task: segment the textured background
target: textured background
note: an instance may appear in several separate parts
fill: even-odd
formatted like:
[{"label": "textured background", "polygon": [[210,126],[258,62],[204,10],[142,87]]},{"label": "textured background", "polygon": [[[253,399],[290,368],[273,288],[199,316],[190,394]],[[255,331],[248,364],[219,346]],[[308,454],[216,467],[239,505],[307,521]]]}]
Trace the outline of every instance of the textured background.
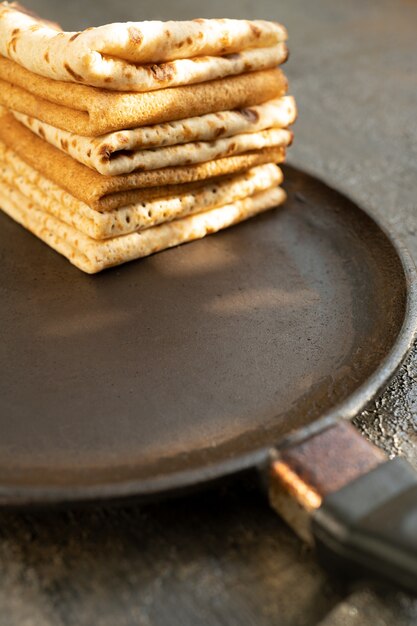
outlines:
[{"label": "textured background", "polygon": [[[221,489],[152,506],[37,515],[0,513],[0,626],[107,626],[266,625],[385,626],[417,624],[417,604],[403,594],[381,594],[362,583],[353,589],[323,573],[309,553],[270,509],[253,476],[237,479]],[[290,33],[291,58],[287,69],[300,111],[290,162],[323,178],[393,225],[417,259],[417,64],[417,3],[413,0],[366,0],[345,2],[326,0],[256,0],[165,1],[101,0],[62,2],[51,0],[25,0],[28,6],[39,13],[62,21],[68,30],[117,19],[187,18],[201,16],[254,17],[276,19],[286,24]],[[366,435],[391,454],[404,454],[417,468],[417,353],[416,349],[387,390],[356,422]]]}]

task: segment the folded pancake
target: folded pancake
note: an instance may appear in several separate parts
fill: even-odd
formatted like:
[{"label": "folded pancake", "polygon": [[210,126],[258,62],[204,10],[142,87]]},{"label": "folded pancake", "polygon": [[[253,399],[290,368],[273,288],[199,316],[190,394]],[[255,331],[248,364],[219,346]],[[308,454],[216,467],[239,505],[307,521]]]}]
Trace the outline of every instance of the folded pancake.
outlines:
[{"label": "folded pancake", "polygon": [[76,33],[59,31],[42,21],[19,11],[11,5],[1,4],[0,9],[0,54],[13,60],[33,72],[57,80],[80,83],[122,91],[146,91],[183,84],[206,81],[230,75],[274,66],[284,61],[287,54],[285,42],[287,36],[286,31],[281,25],[272,22],[222,19],[210,20],[204,19],[181,22],[132,22],[111,24]]},{"label": "folded pancake", "polygon": [[[201,162],[264,147],[274,144],[274,135],[255,136],[255,134],[272,128],[285,128],[294,122],[296,115],[296,108],[294,98],[288,96],[269,101],[261,105],[236,110],[219,112],[158,125],[111,133],[96,138],[86,137],[62,130],[23,114],[11,111],[15,118],[38,135],[56,147],[63,150],[82,163],[104,175],[118,175],[140,169],[157,169],[163,167]],[[280,145],[283,138],[275,134],[275,145]],[[285,135],[289,142],[291,135]],[[249,132],[252,136],[246,137]]]},{"label": "folded pancake", "polygon": [[123,235],[155,226],[159,224],[234,202],[278,185],[282,182],[282,174],[278,167],[272,164],[255,167],[239,175],[215,179],[193,192],[131,205],[105,213],[98,212],[81,202],[27,165],[15,154],[0,143],[0,181],[15,188],[24,196],[47,212],[94,239],[103,239]]},{"label": "folded pancake", "polygon": [[276,187],[228,205],[213,209],[141,231],[101,241],[94,240],[45,211],[24,196],[14,187],[0,181],[0,207],[11,217],[64,256],[77,267],[87,273],[95,273],[109,267],[152,254],[159,251],[190,241],[201,238],[249,218],[259,213],[282,203],[285,199],[285,193],[281,188]]},{"label": "folded pancake", "polygon": [[59,128],[85,136],[98,136],[112,131],[162,123],[224,110],[248,107],[285,95],[288,86],[286,78],[281,70],[275,69],[249,73],[199,84],[159,90],[146,93],[113,92],[84,85],[65,83],[36,75],[13,62],[0,56],[0,103],[11,109],[34,117]]},{"label": "folded pancake", "polygon": [[144,93],[116,93],[81,85],[69,84],[37,76],[12,62],[0,57],[0,102],[9,108],[30,115],[57,127],[86,136],[95,136],[116,130],[166,122],[228,109],[240,108],[259,104],[276,97],[284,95],[287,89],[287,81],[280,69],[252,73],[206,83]]},{"label": "folded pancake", "polygon": [[[278,128],[269,129],[262,131],[237,135],[208,142],[195,142],[159,148],[155,148],[139,151],[121,151],[115,154],[116,158],[109,158],[105,144],[102,148],[101,156],[94,155],[89,148],[86,152],[78,151],[72,143],[74,139],[58,138],[54,132],[47,134],[41,128],[37,135],[46,140],[57,148],[66,152],[88,167],[106,176],[115,176],[127,174],[134,172],[157,170],[163,168],[203,163],[229,156],[245,153],[249,151],[273,147],[286,147],[292,142],[292,134],[289,130]],[[37,131],[39,127],[35,126],[32,130]]]},{"label": "folded pancake", "polygon": [[141,172],[117,176],[104,176],[83,165],[38,137],[19,122],[9,112],[0,111],[0,140],[26,163],[43,175],[92,208],[103,211],[110,210],[131,204],[190,191],[190,187],[184,187],[184,183],[196,183],[220,176],[242,172],[252,167],[266,163],[281,163],[285,157],[285,148],[281,147],[255,150],[239,155],[227,157],[204,163],[189,166],[169,167],[157,170]]}]

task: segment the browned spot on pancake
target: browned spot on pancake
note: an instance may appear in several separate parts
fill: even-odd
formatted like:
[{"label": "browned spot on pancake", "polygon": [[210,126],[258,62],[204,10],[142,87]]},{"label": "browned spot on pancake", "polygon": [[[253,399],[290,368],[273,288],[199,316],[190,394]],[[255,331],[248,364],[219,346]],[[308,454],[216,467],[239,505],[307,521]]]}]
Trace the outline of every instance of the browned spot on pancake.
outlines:
[{"label": "browned spot on pancake", "polygon": [[83,77],[78,74],[70,67],[68,63],[64,63],[64,67],[67,72],[77,81],[79,82],[83,82]]},{"label": "browned spot on pancake", "polygon": [[174,66],[170,63],[163,64],[155,64],[149,67],[149,69],[153,75],[155,79],[161,82],[168,81],[174,77],[175,73]]},{"label": "browned spot on pancake", "polygon": [[222,120],[224,119],[224,114],[222,112],[218,112],[214,114],[217,115],[215,116]]},{"label": "browned spot on pancake", "polygon": [[187,42],[183,41],[181,41],[177,43],[176,46],[178,49],[182,48],[185,44]]},{"label": "browned spot on pancake", "polygon": [[194,22],[199,23],[204,23],[205,21],[205,19],[203,18],[197,18],[193,20]]},{"label": "browned spot on pancake", "polygon": [[188,165],[192,163],[192,160],[188,158],[188,160],[187,158],[184,162],[185,165]]},{"label": "browned spot on pancake", "polygon": [[64,139],[61,139],[60,142],[62,149],[66,151],[68,150],[68,141]]},{"label": "browned spot on pancake", "polygon": [[38,133],[44,140],[45,138],[45,133],[42,127],[39,127],[38,129]]},{"label": "browned spot on pancake", "polygon": [[49,63],[49,53],[47,50],[44,54],[44,58],[47,63]]},{"label": "browned spot on pancake", "polygon": [[78,32],[76,33],[70,37],[69,41],[71,42],[75,40],[77,37],[81,35],[81,32]]},{"label": "browned spot on pancake", "polygon": [[12,32],[12,37],[16,36],[20,31],[20,29],[19,28],[15,28]]},{"label": "browned spot on pancake", "polygon": [[252,66],[250,62],[246,61],[244,64],[244,71],[250,71],[252,70]]},{"label": "browned spot on pancake", "polygon": [[220,39],[220,43],[223,49],[227,48],[227,47],[229,44],[229,38],[225,33]]},{"label": "browned spot on pancake", "polygon": [[208,58],[207,56],[199,56],[201,57],[196,57],[192,59],[194,63],[207,62]]},{"label": "browned spot on pancake", "polygon": [[171,36],[171,34],[170,30],[166,29],[164,32],[165,36],[168,38],[172,37]]},{"label": "browned spot on pancake", "polygon": [[112,150],[112,146],[107,144],[103,144],[100,148],[99,151],[99,155],[101,155],[104,159],[105,161],[109,159],[111,155]]},{"label": "browned spot on pancake", "polygon": [[106,83],[111,83],[113,80],[114,79],[110,76],[109,76],[105,78],[104,81]]},{"label": "browned spot on pancake", "polygon": [[132,77],[132,73],[128,71],[125,74],[125,75],[127,79],[131,79]]},{"label": "browned spot on pancake", "polygon": [[258,38],[261,36],[261,29],[253,23],[249,22],[249,25],[252,32],[255,37]]},{"label": "browned spot on pancake", "polygon": [[232,53],[230,54],[224,55],[223,59],[224,58],[230,60],[236,60],[240,59],[241,55],[238,53]]},{"label": "browned spot on pancake", "polygon": [[215,137],[219,137],[220,136],[226,132],[226,128],[224,127],[220,127],[216,130],[215,135]]},{"label": "browned spot on pancake", "polygon": [[250,122],[255,123],[259,120],[259,113],[256,111],[250,108],[242,108],[244,109],[237,110],[237,112]]},{"label": "browned spot on pancake", "polygon": [[128,28],[129,38],[132,43],[136,45],[140,45],[141,44],[143,40],[143,36],[140,30],[135,27],[132,26]]},{"label": "browned spot on pancake", "polygon": [[77,143],[77,140],[75,139],[73,139],[71,143],[72,146],[75,147],[76,147]]},{"label": "browned spot on pancake", "polygon": [[193,40],[191,36],[187,37],[187,40],[186,40],[189,45],[191,45],[193,42]]},{"label": "browned spot on pancake", "polygon": [[40,29],[41,27],[39,25],[35,24],[31,26],[30,26],[28,30],[32,32],[34,32]]},{"label": "browned spot on pancake", "polygon": [[124,144],[129,142],[129,138],[126,136],[121,134],[121,135],[118,136],[120,143]]},{"label": "browned spot on pancake", "polygon": [[11,52],[11,51],[16,52],[16,48],[17,42],[18,41],[17,37],[13,37],[10,41],[7,46],[8,53],[10,56]]},{"label": "browned spot on pancake", "polygon": [[205,36],[204,35],[202,31],[199,31],[198,35],[197,33],[197,38],[200,39],[201,39]]},{"label": "browned spot on pancake", "polygon": [[91,157],[91,150],[90,148],[87,152],[87,157]]},{"label": "browned spot on pancake", "polygon": [[183,124],[183,130],[184,136],[185,138],[189,138],[193,136],[193,133],[191,129],[185,124]]}]

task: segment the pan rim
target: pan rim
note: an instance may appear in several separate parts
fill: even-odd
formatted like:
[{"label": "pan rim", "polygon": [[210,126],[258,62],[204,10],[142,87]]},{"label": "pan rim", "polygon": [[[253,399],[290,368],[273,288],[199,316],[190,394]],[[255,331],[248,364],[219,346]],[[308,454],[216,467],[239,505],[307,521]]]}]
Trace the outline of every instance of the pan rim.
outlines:
[{"label": "pan rim", "polygon": [[342,194],[383,233],[398,258],[402,269],[406,291],[406,298],[403,321],[397,336],[389,352],[370,377],[365,380],[352,394],[310,424],[295,429],[269,445],[200,467],[174,471],[158,476],[88,485],[66,486],[49,485],[42,486],[0,485],[0,507],[32,507],[55,506],[88,502],[118,501],[132,498],[141,499],[158,498],[173,492],[195,487],[255,467],[265,466],[277,449],[321,430],[336,421],[343,419],[351,420],[363,410],[367,405],[391,380],[409,353],[417,336],[417,270],[410,253],[400,237],[393,227],[360,205],[347,194],[327,184],[313,173],[290,165],[290,168],[308,175],[332,192]]}]

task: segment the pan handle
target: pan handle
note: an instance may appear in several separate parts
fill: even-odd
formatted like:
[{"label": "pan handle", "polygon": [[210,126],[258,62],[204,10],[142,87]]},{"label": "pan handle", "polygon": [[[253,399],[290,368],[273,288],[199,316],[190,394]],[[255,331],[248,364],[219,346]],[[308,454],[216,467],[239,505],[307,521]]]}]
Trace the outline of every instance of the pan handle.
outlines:
[{"label": "pan handle", "polygon": [[321,562],[326,566],[341,573],[382,580],[417,594],[417,472],[402,458],[390,460],[377,448],[363,438],[351,424],[343,421],[333,423],[324,430],[276,452],[271,464],[269,487],[271,504],[304,539],[315,545]]}]

